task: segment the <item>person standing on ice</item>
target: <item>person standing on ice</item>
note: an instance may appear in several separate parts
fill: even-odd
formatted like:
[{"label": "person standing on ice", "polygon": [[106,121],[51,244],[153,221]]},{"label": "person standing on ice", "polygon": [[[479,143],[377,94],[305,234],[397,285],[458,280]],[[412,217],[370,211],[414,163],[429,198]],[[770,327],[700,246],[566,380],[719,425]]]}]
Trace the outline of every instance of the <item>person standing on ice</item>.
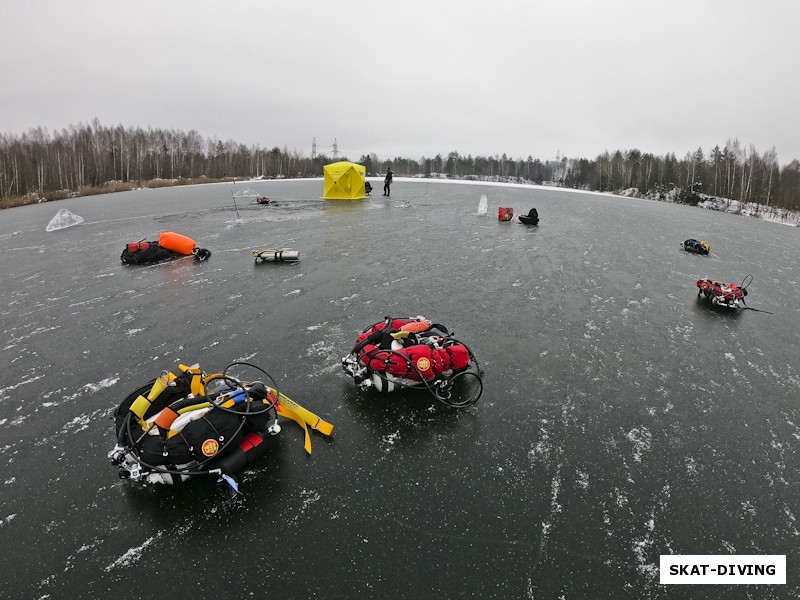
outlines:
[{"label": "person standing on ice", "polygon": [[384,196],[390,196],[390,188],[392,181],[393,174],[390,168],[387,171],[384,182]]}]

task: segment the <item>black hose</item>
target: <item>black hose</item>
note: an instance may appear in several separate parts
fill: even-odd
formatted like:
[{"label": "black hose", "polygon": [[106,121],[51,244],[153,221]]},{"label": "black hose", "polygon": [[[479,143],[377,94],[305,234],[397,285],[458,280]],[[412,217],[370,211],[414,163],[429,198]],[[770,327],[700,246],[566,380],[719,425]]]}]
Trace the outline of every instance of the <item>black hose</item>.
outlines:
[{"label": "black hose", "polygon": [[[739,286],[745,295],[747,294],[747,287],[752,284],[753,280],[753,275],[747,275],[743,280],[742,284]],[[757,312],[761,312],[772,315],[774,313],[764,310],[748,307],[743,297],[742,299],[742,304],[744,305],[744,309],[753,311]]]}]

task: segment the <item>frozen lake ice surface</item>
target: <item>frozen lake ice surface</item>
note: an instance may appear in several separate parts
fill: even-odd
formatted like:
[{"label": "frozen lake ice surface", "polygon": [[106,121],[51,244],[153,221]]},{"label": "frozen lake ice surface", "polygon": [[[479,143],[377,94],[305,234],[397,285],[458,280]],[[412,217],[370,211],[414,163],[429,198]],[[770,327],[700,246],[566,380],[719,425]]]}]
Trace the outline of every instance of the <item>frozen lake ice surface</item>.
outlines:
[{"label": "frozen lake ice surface", "polygon": [[[105,597],[140,598],[146,586],[179,598],[220,595],[285,598],[683,598],[686,586],[661,586],[657,580],[660,554],[786,554],[788,566],[800,560],[800,452],[800,302],[797,228],[686,206],[572,191],[395,179],[391,197],[348,202],[322,201],[322,180],[248,182],[247,187],[273,200],[268,206],[234,201],[235,185],[224,184],[137,191],[59,201],[57,205],[85,219],[81,226],[45,232],[55,210],[50,202],[3,211],[0,221],[2,345],[0,351],[0,542],[0,588],[13,598]],[[278,381],[279,389],[336,426],[331,440],[315,436],[312,456],[305,455],[299,430],[287,425],[241,479],[242,496],[231,503],[214,494],[213,480],[141,490],[119,479],[105,456],[114,444],[112,412],[125,396],[166,369],[197,362],[210,373],[239,360],[260,365]],[[379,395],[358,390],[339,365],[362,329],[388,316],[426,316],[450,329],[474,351],[485,371],[483,397],[467,411],[448,410],[422,391]],[[213,254],[201,264],[188,257],[148,266],[126,266],[118,259],[126,242],[156,238],[160,230],[184,233]],[[773,314],[716,309],[697,297],[696,280],[704,277],[738,284],[752,274],[747,304]],[[513,207],[515,214],[540,213],[538,228],[479,214],[482,194],[491,207]],[[266,247],[299,250],[297,262],[255,264],[252,252]],[[787,598],[800,593],[795,577],[784,586],[759,588],[759,598]],[[680,243],[691,237],[710,242],[710,256],[686,253]],[[703,588],[704,598],[725,598],[742,591],[723,585]],[[259,577],[242,576],[245,566],[258,565]]]}]

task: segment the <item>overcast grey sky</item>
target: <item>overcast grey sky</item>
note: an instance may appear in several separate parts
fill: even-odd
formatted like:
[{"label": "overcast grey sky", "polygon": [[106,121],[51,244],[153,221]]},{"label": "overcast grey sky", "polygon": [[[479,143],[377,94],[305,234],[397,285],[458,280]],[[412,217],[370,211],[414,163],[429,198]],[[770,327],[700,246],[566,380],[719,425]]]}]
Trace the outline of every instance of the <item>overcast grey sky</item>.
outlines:
[{"label": "overcast grey sky", "polygon": [[605,150],[636,148],[659,154],[710,148],[734,138],[763,152],[775,145],[781,165],[800,157],[800,66],[800,0],[550,0],[520,0],[286,1],[139,0],[125,3],[106,0],[3,0],[0,4],[0,132],[18,134],[40,125],[53,130],[97,118],[104,124],[198,131],[202,136],[291,149],[310,156],[313,137],[319,153],[330,154],[336,138],[340,154],[355,160],[365,153],[375,153],[381,158],[434,156],[455,150],[463,155],[506,154],[513,158],[594,157]]}]

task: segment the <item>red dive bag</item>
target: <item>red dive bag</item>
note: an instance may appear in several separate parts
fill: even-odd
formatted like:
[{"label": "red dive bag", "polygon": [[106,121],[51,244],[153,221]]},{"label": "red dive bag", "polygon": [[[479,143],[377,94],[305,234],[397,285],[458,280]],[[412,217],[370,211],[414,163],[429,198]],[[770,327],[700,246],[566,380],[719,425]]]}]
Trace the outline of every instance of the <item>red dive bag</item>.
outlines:
[{"label": "red dive bag", "polygon": [[513,217],[514,213],[513,208],[507,207],[499,207],[498,219],[501,221],[510,221]]}]

